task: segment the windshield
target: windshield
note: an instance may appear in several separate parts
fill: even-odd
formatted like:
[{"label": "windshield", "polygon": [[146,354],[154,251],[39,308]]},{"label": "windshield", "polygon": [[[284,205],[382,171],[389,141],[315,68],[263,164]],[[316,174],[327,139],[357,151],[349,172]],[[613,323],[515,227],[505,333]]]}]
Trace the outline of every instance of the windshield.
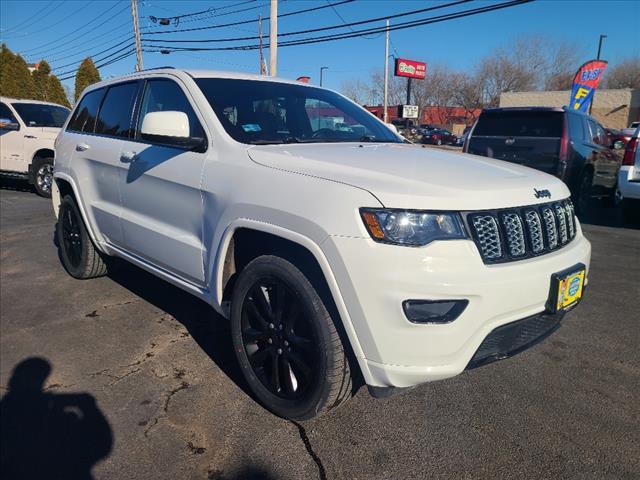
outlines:
[{"label": "windshield", "polygon": [[13,103],[12,105],[27,126],[32,127],[62,127],[71,110],[61,106],[27,103]]},{"label": "windshield", "polygon": [[195,79],[227,133],[239,142],[250,144],[350,142],[385,142],[402,143],[401,139],[385,126],[355,104],[334,92],[308,86],[265,81],[230,79]]}]

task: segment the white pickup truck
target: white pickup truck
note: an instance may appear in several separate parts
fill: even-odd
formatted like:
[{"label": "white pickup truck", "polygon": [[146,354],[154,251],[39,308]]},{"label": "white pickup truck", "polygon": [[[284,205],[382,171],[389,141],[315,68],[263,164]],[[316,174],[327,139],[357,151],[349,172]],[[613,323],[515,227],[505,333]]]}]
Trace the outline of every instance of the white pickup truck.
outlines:
[{"label": "white pickup truck", "polygon": [[235,73],[161,69],[144,71],[89,86],[57,139],[53,195],[61,262],[72,276],[82,279],[106,274],[108,256],[118,256],[199,297],[230,321],[234,349],[249,387],[268,409],[286,418],[304,420],[332,409],[350,397],[362,378],[374,396],[383,396],[403,388],[454,376],[466,370],[518,353],[553,332],[566,312],[580,301],[587,279],[591,250],[574,213],[568,188],[556,177],[525,167],[488,158],[431,149],[408,143],[364,109],[336,92],[296,82]]},{"label": "white pickup truck", "polygon": [[54,142],[69,113],[69,109],[56,104],[31,100],[15,99],[0,96],[0,176],[24,179],[33,184],[38,194],[45,197],[50,197],[53,167],[54,151]]}]

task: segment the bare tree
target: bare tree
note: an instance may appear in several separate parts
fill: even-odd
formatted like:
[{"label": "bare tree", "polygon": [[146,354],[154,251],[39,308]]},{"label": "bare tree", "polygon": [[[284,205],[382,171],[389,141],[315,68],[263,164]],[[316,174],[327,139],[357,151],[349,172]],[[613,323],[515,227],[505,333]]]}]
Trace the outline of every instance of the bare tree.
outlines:
[{"label": "bare tree", "polygon": [[615,89],[624,88],[640,88],[640,57],[630,57],[612,66],[604,75],[604,83],[607,88]]},{"label": "bare tree", "polygon": [[362,105],[367,104],[371,105],[376,103],[377,92],[367,83],[360,79],[352,79],[342,82],[341,89],[340,88],[341,93],[355,102]]}]

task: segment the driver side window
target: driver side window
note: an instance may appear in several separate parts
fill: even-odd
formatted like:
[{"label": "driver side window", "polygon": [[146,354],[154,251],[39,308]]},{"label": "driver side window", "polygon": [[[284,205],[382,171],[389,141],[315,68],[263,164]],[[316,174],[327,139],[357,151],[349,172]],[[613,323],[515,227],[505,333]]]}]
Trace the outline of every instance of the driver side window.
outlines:
[{"label": "driver side window", "polygon": [[184,112],[188,118],[191,138],[203,138],[205,135],[199,120],[185,94],[176,82],[168,79],[156,79],[148,80],[146,84],[141,104],[135,136],[137,140],[144,141],[141,136],[141,128],[144,117],[147,113],[166,111],[173,111]]}]

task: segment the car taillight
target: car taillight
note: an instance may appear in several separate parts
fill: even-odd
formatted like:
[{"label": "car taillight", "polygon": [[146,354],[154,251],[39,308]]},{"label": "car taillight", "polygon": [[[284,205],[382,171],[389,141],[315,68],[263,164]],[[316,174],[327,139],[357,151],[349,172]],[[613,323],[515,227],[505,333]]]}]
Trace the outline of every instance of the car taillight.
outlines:
[{"label": "car taillight", "polygon": [[431,137],[432,139],[436,139],[438,137],[436,135],[432,135]]},{"label": "car taillight", "polygon": [[634,164],[634,160],[638,146],[638,137],[634,137],[627,143],[623,158],[622,165],[627,165],[629,166]]}]

